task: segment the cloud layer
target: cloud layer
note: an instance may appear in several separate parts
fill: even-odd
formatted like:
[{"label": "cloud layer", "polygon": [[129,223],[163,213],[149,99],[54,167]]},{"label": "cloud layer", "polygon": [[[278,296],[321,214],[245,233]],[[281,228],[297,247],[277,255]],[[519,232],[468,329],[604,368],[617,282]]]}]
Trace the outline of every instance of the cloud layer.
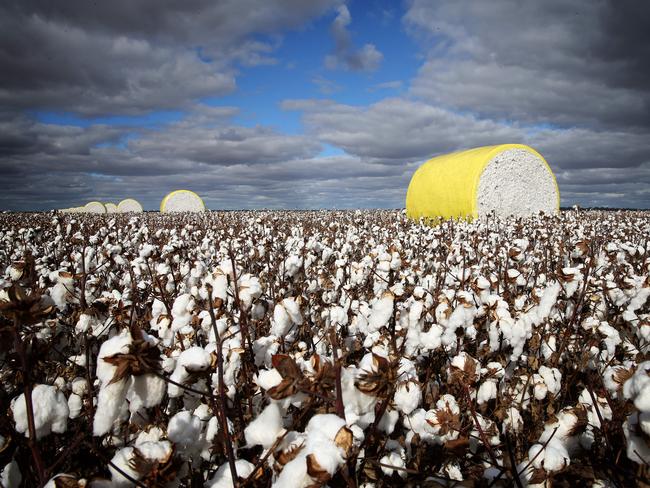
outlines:
[{"label": "cloud layer", "polygon": [[[650,33],[650,5],[630,0],[527,1],[455,2],[408,1],[398,24],[415,41],[419,65],[412,78],[394,76],[388,51],[381,52],[375,39],[359,36],[354,27],[363,15],[336,1],[270,0],[175,2],[117,0],[111,3],[24,1],[0,7],[0,209],[44,209],[79,205],[90,199],[114,201],[134,195],[152,210],[169,190],[186,187],[201,193],[210,208],[402,207],[410,176],[420,163],[437,154],[490,143],[519,142],[533,145],[547,158],[558,178],[564,204],[650,207]],[[245,124],[240,119],[242,108],[235,104],[207,105],[237,91],[241,79],[263,78],[263,68],[289,62],[279,51],[285,32],[311,25],[321,19],[320,42],[334,46],[326,57],[318,56],[321,67],[305,77],[331,99],[303,97],[301,92],[279,104],[277,111],[300,117],[301,129],[290,131],[261,119]],[[147,116],[163,110],[180,111],[174,121],[143,125],[94,117]],[[38,113],[58,110],[81,118],[81,123],[44,122]],[[350,82],[365,83],[373,101],[350,103]]]}]

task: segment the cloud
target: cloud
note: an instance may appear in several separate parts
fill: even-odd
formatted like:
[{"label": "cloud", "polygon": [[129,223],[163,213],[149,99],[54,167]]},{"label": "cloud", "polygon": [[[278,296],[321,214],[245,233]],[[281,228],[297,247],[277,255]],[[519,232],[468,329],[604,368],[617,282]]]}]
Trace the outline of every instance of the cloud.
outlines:
[{"label": "cloud", "polygon": [[352,42],[348,27],[351,22],[351,15],[346,5],[340,5],[338,8],[338,13],[331,26],[331,33],[335,42],[335,46],[334,53],[325,57],[325,67],[332,70],[341,68],[346,70],[355,71],[375,71],[379,66],[383,59],[383,54],[376,48],[374,44],[367,43],[359,49],[355,49]]},{"label": "cloud", "polygon": [[183,2],[145,0],[136,2],[125,0],[94,2],[75,0],[64,2],[45,2],[26,0],[19,2],[5,2],[0,5],[0,67],[0,105],[11,110],[63,110],[89,116],[112,114],[136,115],[163,109],[186,108],[201,98],[219,96],[232,91],[236,86],[237,64],[249,66],[276,62],[271,54],[279,42],[273,35],[283,29],[300,26],[310,19],[323,13],[334,4],[333,0],[306,2],[295,0],[239,0]]},{"label": "cloud", "polygon": [[387,98],[367,107],[341,104],[329,101],[287,100],[282,105],[286,110],[303,110],[303,120],[310,134],[320,140],[343,149],[348,153],[361,157],[391,160],[396,164],[402,164],[406,161],[426,158],[438,153],[451,151],[474,145],[485,145],[522,138],[522,131],[488,120],[481,120],[469,115],[460,115],[438,107],[403,98]]},{"label": "cloud", "polygon": [[[639,132],[583,128],[537,128],[522,124],[515,124],[480,118],[472,114],[456,112],[426,103],[401,97],[384,99],[368,106],[352,106],[329,101],[305,100],[286,100],[282,107],[288,110],[300,110],[309,133],[319,140],[343,149],[348,153],[368,162],[379,161],[402,168],[416,166],[435,155],[485,145],[507,143],[520,143],[532,145],[543,154],[557,175],[564,204],[570,204],[648,207],[647,181],[650,177],[650,147],[646,145],[647,134]],[[615,178],[604,177],[598,182],[595,177],[601,170],[603,175],[618,174]],[[600,195],[605,187],[607,195]]]},{"label": "cloud", "polygon": [[386,90],[399,90],[403,88],[404,82],[401,80],[393,80],[376,84],[369,88],[369,91]]},{"label": "cloud", "polygon": [[327,78],[320,75],[316,75],[311,78],[312,83],[316,85],[321,93],[328,95],[330,95],[341,90],[342,86],[332,80]]},{"label": "cloud", "polygon": [[509,119],[527,123],[550,123],[565,127],[582,126],[606,128],[650,128],[650,65],[646,62],[650,54],[650,4],[644,2],[604,0],[596,3],[589,0],[533,2],[498,0],[491,2],[429,2],[422,0],[412,0],[404,17],[405,26],[419,38],[428,58],[412,84],[412,93],[429,101],[450,108],[470,111],[484,117]]}]

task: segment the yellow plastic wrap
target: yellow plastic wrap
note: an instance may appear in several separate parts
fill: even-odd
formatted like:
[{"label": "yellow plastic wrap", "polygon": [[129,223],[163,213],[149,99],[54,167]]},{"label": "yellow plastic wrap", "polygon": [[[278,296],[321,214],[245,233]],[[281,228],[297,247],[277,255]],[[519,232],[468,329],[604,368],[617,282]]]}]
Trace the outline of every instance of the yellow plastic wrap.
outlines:
[{"label": "yellow plastic wrap", "polygon": [[171,192],[165,196],[161,202],[160,207],[160,212],[165,214],[166,210],[166,205],[169,199],[173,196],[180,193],[187,193],[193,195],[200,200],[205,210],[205,205],[202,199],[199,195],[192,191],[188,190],[177,190]]},{"label": "yellow plastic wrap", "polygon": [[[501,144],[503,145],[486,146],[434,157],[419,167],[414,174],[407,190],[406,201],[407,217],[414,219],[421,219],[476,218],[478,214],[477,207],[477,200],[480,177],[487,164],[499,153],[511,149],[521,149],[530,152],[543,161],[551,175],[553,174],[546,160],[536,151],[527,145],[517,144]],[[557,191],[557,207],[559,210],[559,191],[554,175],[553,177]]]}]

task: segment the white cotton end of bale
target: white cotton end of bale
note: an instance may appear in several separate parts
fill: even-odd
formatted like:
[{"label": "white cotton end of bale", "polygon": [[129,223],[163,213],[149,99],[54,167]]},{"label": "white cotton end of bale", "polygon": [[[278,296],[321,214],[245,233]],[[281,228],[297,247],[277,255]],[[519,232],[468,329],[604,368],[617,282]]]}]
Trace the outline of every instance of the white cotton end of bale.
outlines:
[{"label": "white cotton end of bale", "polygon": [[105,204],[106,210],[106,212],[110,214],[117,213],[118,213],[118,206],[113,203],[107,203]]},{"label": "white cotton end of bale", "polygon": [[202,212],[206,209],[203,200],[194,192],[187,190],[178,190],[170,193],[162,200],[160,208],[160,213],[189,212]]},{"label": "white cotton end of bale", "polygon": [[138,212],[139,213],[143,212],[143,208],[141,204],[136,200],[131,198],[127,198],[119,202],[117,206],[117,211],[120,213]]},{"label": "white cotton end of bale", "polygon": [[559,197],[556,183],[553,175],[548,168],[545,162],[533,153],[523,149],[509,149],[499,153],[487,163],[480,177],[477,195],[478,217],[484,217],[492,213],[500,217],[506,217],[511,216],[522,217],[543,212],[547,214],[557,214]]},{"label": "white cotton end of bale", "polygon": [[96,214],[103,214],[107,213],[106,211],[106,207],[100,202],[95,201],[91,201],[84,206],[84,211],[85,213]]}]

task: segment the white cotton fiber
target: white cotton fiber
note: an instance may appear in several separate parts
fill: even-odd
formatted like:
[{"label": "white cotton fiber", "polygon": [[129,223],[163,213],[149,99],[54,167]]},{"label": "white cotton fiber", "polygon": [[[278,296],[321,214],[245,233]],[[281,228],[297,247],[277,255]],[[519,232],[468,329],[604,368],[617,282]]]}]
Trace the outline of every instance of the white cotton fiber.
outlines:
[{"label": "white cotton fiber", "polygon": [[[39,439],[53,432],[58,433],[66,432],[69,413],[68,403],[63,393],[53,386],[39,384],[34,387],[32,391],[32,401],[36,438]],[[13,399],[11,403],[11,408],[17,431],[29,438],[28,418],[25,397],[24,393]]]},{"label": "white cotton fiber", "polygon": [[498,153],[485,167],[480,177],[477,198],[478,216],[484,216],[492,212],[499,216],[526,216],[542,211],[548,214],[555,214],[558,209],[558,192],[554,177],[544,162],[533,153],[522,149],[513,148]]},{"label": "white cotton fiber", "polygon": [[271,403],[245,428],[244,433],[248,446],[260,445],[267,449],[271,447],[278,437],[284,431],[282,421],[282,417],[279,405],[276,403]]}]

